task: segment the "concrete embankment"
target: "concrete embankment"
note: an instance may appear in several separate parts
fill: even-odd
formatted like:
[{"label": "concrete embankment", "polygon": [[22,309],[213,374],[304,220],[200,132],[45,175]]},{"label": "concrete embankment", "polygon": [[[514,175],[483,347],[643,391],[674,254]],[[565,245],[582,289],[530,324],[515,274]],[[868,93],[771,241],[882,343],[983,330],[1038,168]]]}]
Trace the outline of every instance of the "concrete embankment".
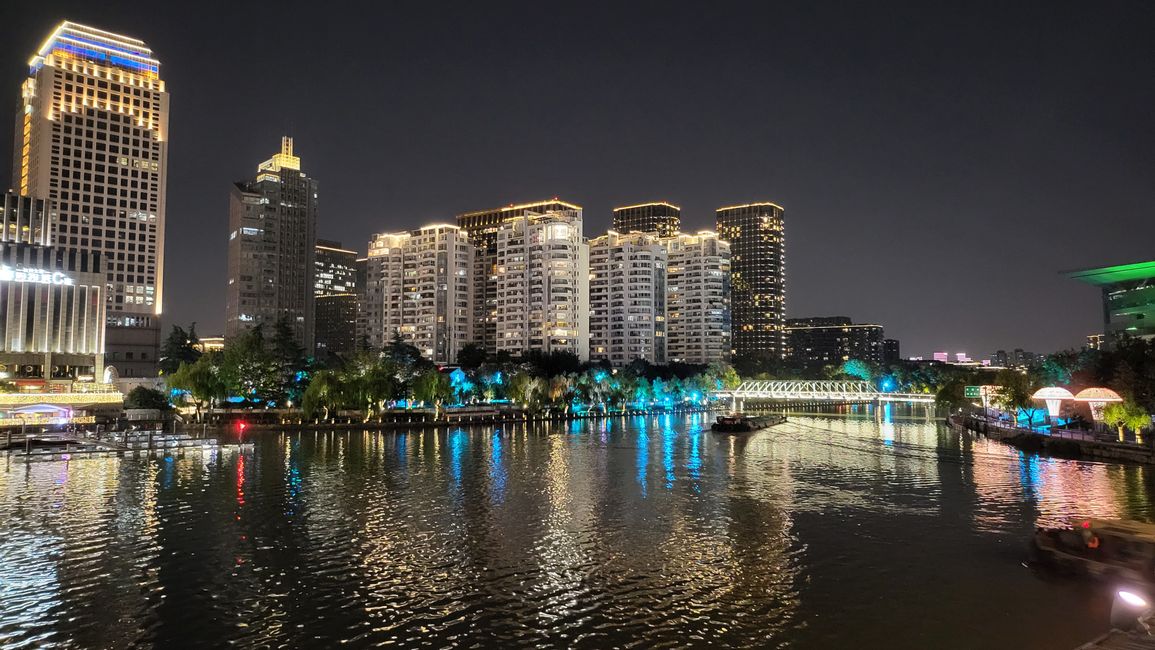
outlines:
[{"label": "concrete embankment", "polygon": [[952,427],[981,434],[989,438],[998,440],[1026,451],[1041,452],[1058,457],[1116,462],[1127,462],[1149,464],[1155,464],[1155,450],[1148,446],[1126,443],[1111,442],[1089,437],[1065,437],[1058,435],[1048,435],[1022,429],[1001,426],[982,419],[969,416],[952,416],[949,421]]},{"label": "concrete embankment", "polygon": [[[707,413],[709,409],[696,408],[664,411],[629,410],[604,413],[560,414],[534,414],[518,411],[475,413],[444,412],[439,418],[434,418],[432,412],[418,411],[403,413],[391,413],[382,418],[366,421],[356,418],[343,418],[327,421],[306,421],[296,417],[283,417],[271,420],[260,418],[261,412],[255,411],[244,414],[232,414],[228,419],[220,421],[217,425],[226,425],[231,421],[245,421],[245,431],[270,430],[356,430],[432,429],[450,427],[513,424],[554,423],[585,419],[630,417],[668,414]],[[189,427],[194,429],[201,425],[193,424]]]}]

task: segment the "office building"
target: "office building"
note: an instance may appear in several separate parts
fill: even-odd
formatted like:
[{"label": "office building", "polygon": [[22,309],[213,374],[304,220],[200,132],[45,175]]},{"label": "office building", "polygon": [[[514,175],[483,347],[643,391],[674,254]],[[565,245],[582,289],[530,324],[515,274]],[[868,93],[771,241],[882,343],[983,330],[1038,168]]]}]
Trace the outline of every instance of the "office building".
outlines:
[{"label": "office building", "polygon": [[841,316],[787,319],[786,324],[788,347],[788,359],[794,364],[804,367],[817,368],[825,366],[840,366],[848,360],[858,360],[873,364],[881,364],[883,360],[883,326],[872,324],[854,324],[850,318]]},{"label": "office building", "polygon": [[496,351],[518,356],[529,350],[570,352],[584,360],[589,358],[589,250],[582,234],[582,214],[580,209],[573,207],[509,217],[497,225],[496,260]]},{"label": "office building", "polygon": [[665,202],[655,202],[621,207],[613,209],[613,230],[622,234],[637,232],[653,232],[662,237],[668,237],[672,236],[680,231],[681,208]]},{"label": "office building", "polygon": [[784,209],[772,203],[753,203],[721,208],[716,211],[717,235],[729,242],[731,251],[731,290],[732,352],[735,357],[756,357],[783,358],[786,350],[785,316],[786,292]]},{"label": "office building", "polygon": [[352,294],[356,292],[356,265],[357,255],[356,251],[342,248],[341,243],[332,240],[318,239],[315,244],[314,275],[314,295],[318,297],[327,295],[344,294]]},{"label": "office building", "polygon": [[667,318],[666,333],[668,362],[704,364],[729,360],[731,346],[730,284],[731,270],[730,245],[713,232],[703,231],[696,234],[679,234],[662,239],[667,251]]},{"label": "office building", "polygon": [[121,377],[155,376],[160,339],[164,261],[165,203],[167,176],[169,97],[156,57],[142,40],[66,21],[55,28],[31,58],[28,78],[24,81],[16,127],[13,185],[21,195],[52,200],[56,213],[51,244],[81,251],[90,262],[98,259],[105,278],[107,360]]},{"label": "office building", "polygon": [[342,248],[340,242],[318,239],[315,246],[314,313],[315,347],[317,358],[322,359],[334,356],[346,357],[356,351],[358,314],[356,252]]},{"label": "office building", "polygon": [[507,219],[526,215],[575,210],[580,213],[582,207],[556,199],[551,200],[505,206],[500,208],[465,213],[457,216],[457,225],[467,232],[476,249],[473,274],[474,334],[475,341],[491,354],[497,351],[497,233],[500,225]]},{"label": "office building", "polygon": [[606,360],[618,367],[636,360],[664,365],[667,353],[666,332],[667,288],[666,249],[655,232],[639,232],[622,234],[612,231],[589,241],[589,335],[591,360]]},{"label": "office building", "polygon": [[283,318],[291,327],[298,344],[310,355],[314,350],[315,252],[318,197],[318,182],[301,171],[301,159],[293,154],[293,138],[283,137],[279,152],[259,165],[255,178],[234,183],[229,198],[229,230],[225,336],[231,338],[245,329],[260,325],[266,333],[271,333],[276,323]]},{"label": "office building", "polygon": [[1109,350],[1117,339],[1124,336],[1147,339],[1155,337],[1155,261],[1150,261],[1065,272],[1066,277],[1099,287],[1102,298],[1103,338],[1102,346]]},{"label": "office building", "polygon": [[52,202],[7,192],[0,196],[0,361],[0,379],[12,381],[26,389],[72,381],[99,382],[104,381],[105,283],[100,252],[51,245]]},{"label": "office building", "polygon": [[471,273],[474,262],[474,248],[467,233],[453,225],[432,225],[406,232],[376,234],[369,243],[365,300],[368,338],[370,346],[377,349],[383,348],[397,336],[418,348],[425,357],[436,363],[454,363],[461,348],[473,339],[473,319]]}]

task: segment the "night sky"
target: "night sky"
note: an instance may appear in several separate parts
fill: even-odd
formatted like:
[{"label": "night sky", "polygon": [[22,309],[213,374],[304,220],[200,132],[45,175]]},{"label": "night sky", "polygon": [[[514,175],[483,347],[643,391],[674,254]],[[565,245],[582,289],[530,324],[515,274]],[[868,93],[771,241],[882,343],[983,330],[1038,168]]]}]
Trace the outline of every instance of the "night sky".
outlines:
[{"label": "night sky", "polygon": [[[1101,331],[1099,290],[1060,277],[1060,270],[1155,258],[1155,73],[1155,2],[1059,3],[827,3],[523,3],[226,3],[4,2],[0,10],[0,91],[7,93],[1,123],[12,125],[28,57],[58,21],[65,18],[144,39],[158,56],[171,98],[165,322],[197,321],[202,336],[223,331],[228,188],[276,150],[283,132],[293,135],[305,170],[321,182],[319,235],[364,252],[370,234],[448,221],[459,212],[557,196],[584,206],[587,236],[605,231],[614,205],[664,199],[682,206],[684,230],[712,227],[715,207],[766,199],[786,207],[789,316],[840,315],[882,324],[908,356],[943,349],[983,358],[998,348],[1046,351],[1083,344],[1085,334]],[[11,125],[0,130],[1,170],[11,163]]]}]

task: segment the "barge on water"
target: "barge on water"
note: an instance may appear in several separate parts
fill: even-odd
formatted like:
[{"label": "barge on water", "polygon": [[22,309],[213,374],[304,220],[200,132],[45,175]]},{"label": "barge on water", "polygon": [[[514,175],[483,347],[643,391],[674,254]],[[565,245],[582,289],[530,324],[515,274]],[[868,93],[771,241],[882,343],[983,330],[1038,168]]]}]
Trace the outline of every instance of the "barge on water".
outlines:
[{"label": "barge on water", "polygon": [[1155,525],[1141,522],[1115,520],[1083,519],[1066,528],[1038,529],[1031,543],[1032,559],[1063,569],[1091,577],[1118,580],[1155,586]]},{"label": "barge on water", "polygon": [[785,416],[776,414],[768,415],[751,416],[742,414],[720,415],[712,426],[712,431],[719,433],[736,434],[749,434],[785,422]]}]

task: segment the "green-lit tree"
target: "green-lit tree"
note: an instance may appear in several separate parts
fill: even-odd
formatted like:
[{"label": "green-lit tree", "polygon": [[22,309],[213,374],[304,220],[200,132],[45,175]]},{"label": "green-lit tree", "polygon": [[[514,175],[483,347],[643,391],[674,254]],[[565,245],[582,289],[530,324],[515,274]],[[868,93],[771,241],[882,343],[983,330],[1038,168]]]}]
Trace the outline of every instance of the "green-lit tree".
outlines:
[{"label": "green-lit tree", "polygon": [[452,394],[451,386],[448,378],[435,368],[430,368],[417,375],[413,383],[413,395],[416,400],[432,405],[434,409],[434,417],[439,419],[442,405]]},{"label": "green-lit tree", "polygon": [[1020,413],[1027,418],[1028,427],[1033,426],[1034,405],[1032,396],[1034,392],[1030,379],[1027,374],[1014,370],[1003,370],[997,374],[995,384],[1000,388],[994,400],[998,406],[1014,416],[1017,424],[1017,417]]},{"label": "green-lit tree", "polygon": [[203,408],[212,408],[217,401],[227,396],[227,390],[221,375],[220,363],[222,354],[217,351],[202,356],[192,364],[184,363],[166,380],[169,388],[185,392],[194,406],[197,420],[203,420]]}]

